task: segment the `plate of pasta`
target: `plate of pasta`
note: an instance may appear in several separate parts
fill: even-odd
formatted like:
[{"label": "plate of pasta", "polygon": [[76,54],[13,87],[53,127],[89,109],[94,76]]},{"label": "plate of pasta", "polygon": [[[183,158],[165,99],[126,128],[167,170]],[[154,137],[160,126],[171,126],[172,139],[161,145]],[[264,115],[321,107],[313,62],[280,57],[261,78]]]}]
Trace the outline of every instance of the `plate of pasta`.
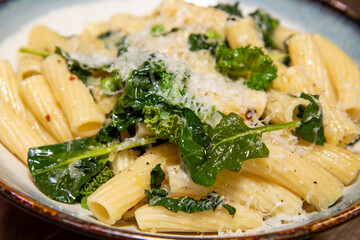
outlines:
[{"label": "plate of pasta", "polygon": [[160,238],[249,238],[303,237],[329,228],[360,215],[360,182],[358,174],[360,166],[360,150],[357,143],[360,133],[360,75],[359,26],[355,21],[318,2],[293,0],[220,1],[144,0],[63,1],[56,3],[44,0],[35,3],[25,0],[12,0],[0,4],[0,21],[9,23],[0,29],[0,188],[2,195],[43,218],[85,234],[113,238],[147,239]]}]

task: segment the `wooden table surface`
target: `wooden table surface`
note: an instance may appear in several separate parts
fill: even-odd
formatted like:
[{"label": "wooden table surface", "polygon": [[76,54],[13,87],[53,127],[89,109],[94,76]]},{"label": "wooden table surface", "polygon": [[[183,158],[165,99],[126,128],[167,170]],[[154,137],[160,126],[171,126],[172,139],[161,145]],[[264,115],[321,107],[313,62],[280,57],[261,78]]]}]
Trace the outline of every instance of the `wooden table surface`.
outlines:
[{"label": "wooden table surface", "polygon": [[[77,233],[63,229],[29,214],[17,208],[0,196],[0,240],[58,240],[65,239],[70,240],[74,239],[78,240],[93,239]],[[349,222],[337,227],[321,233],[309,239],[314,240],[333,240],[337,239],[356,240],[360,239],[360,217],[359,217]],[[341,2],[350,5],[360,14],[360,0],[342,0]]]}]

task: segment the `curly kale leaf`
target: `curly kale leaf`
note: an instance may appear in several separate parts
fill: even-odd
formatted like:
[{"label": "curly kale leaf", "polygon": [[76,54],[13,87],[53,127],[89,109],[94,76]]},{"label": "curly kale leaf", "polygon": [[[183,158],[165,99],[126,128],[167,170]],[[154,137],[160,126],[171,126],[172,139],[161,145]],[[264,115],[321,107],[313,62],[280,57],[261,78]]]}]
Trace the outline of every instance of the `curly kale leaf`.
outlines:
[{"label": "curly kale leaf", "polygon": [[[175,134],[175,126],[171,127],[174,123],[176,126],[176,117],[170,117],[175,113],[175,109],[185,104],[181,102],[185,94],[183,86],[180,82],[184,82],[187,76],[185,74],[184,79],[175,79],[174,73],[168,72],[163,61],[150,57],[141,67],[133,71],[129,79],[123,80],[123,84],[126,90],[118,100],[106,123],[102,127],[97,136],[97,140],[101,142],[111,142],[112,140],[120,138],[120,132],[132,126],[138,122],[146,121],[149,125],[149,128],[158,133],[158,138],[170,139],[169,135]],[[167,114],[165,110],[157,111],[160,106],[167,107],[169,110],[174,106],[171,114]],[[161,113],[159,122],[154,118],[157,113]],[[161,122],[160,128],[156,125]],[[166,113],[167,117],[161,114]],[[169,134],[165,132],[170,131]]]},{"label": "curly kale leaf", "polygon": [[277,68],[269,56],[264,53],[261,48],[257,47],[253,47],[253,48],[249,45],[245,47],[234,49],[233,50],[223,45],[217,50],[216,55],[216,66],[219,71],[223,74],[235,80],[239,78],[244,78],[244,84],[250,88],[256,90],[265,90],[269,88],[272,82],[277,76]]},{"label": "curly kale leaf", "polygon": [[275,44],[273,38],[272,39],[274,30],[278,27],[279,23],[279,20],[275,18],[268,13],[262,9],[258,9],[252,13],[250,13],[250,15],[254,20],[255,25],[257,30],[261,33],[266,47],[274,48]]},{"label": "curly kale leaf", "polygon": [[176,142],[179,137],[179,129],[181,125],[180,119],[181,111],[175,108],[172,108],[163,104],[156,106],[151,106],[144,108],[143,112],[144,114],[144,121],[149,129],[155,132],[157,137],[161,139],[167,139],[172,142]]},{"label": "curly kale leaf", "polygon": [[177,198],[172,198],[168,197],[168,192],[164,189],[160,189],[161,185],[161,182],[165,180],[165,174],[161,168],[159,163],[151,172],[151,181],[152,191],[145,190],[146,197],[149,205],[152,206],[162,206],[171,211],[177,213],[175,212],[181,211],[187,213],[193,213],[211,210],[215,211],[220,204],[233,216],[235,215],[236,209],[228,204],[222,204],[222,200],[219,195],[214,191],[207,194],[199,200],[195,200],[194,198],[184,196]]},{"label": "curly kale leaf", "polygon": [[233,4],[228,4],[220,3],[213,7],[219,9],[226,12],[230,15],[234,16],[243,17],[242,13],[239,8],[239,2],[237,2]]},{"label": "curly kale leaf", "polygon": [[81,197],[81,203],[83,208],[88,209],[89,209],[86,203],[87,201],[88,196],[89,196],[94,192],[102,185],[111,179],[114,175],[113,171],[107,166],[105,166],[98,174],[94,176],[87,182],[81,187],[79,193]]}]

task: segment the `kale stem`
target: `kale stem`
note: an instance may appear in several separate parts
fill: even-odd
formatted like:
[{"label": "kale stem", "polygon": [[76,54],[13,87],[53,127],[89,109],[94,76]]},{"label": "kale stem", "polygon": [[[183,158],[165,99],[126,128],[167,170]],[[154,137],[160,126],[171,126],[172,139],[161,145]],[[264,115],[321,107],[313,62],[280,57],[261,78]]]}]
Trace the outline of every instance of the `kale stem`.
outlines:
[{"label": "kale stem", "polygon": [[89,148],[80,153],[76,156],[67,159],[50,167],[42,169],[40,169],[37,171],[33,171],[33,176],[45,173],[57,168],[60,166],[64,166],[73,162],[78,161],[82,159],[102,156],[110,153],[115,150],[116,151],[121,151],[132,148],[149,144],[157,142],[156,141],[156,139],[151,137],[147,138],[137,138],[133,137],[135,138],[129,138],[120,143],[116,145],[104,146],[97,148],[98,147],[93,148]]},{"label": "kale stem", "polygon": [[46,57],[50,55],[50,53],[37,50],[24,47],[23,47],[19,49],[20,52],[27,53],[40,56],[42,57]]},{"label": "kale stem", "polygon": [[294,128],[299,126],[300,120],[296,120],[291,122],[283,123],[273,125],[269,125],[256,128],[254,130],[261,132],[267,132],[279,130],[290,128]]}]

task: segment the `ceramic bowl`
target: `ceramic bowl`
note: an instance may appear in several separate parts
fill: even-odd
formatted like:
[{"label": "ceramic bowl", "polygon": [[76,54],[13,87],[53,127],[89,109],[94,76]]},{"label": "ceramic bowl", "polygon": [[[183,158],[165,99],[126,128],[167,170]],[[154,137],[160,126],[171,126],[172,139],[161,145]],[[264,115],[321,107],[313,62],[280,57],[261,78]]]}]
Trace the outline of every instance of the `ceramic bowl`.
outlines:
[{"label": "ceramic bowl", "polygon": [[[69,35],[81,31],[83,24],[87,22],[102,21],[109,19],[112,14],[123,11],[139,14],[147,13],[159,4],[159,0],[117,0],[64,0],[60,1],[46,0],[31,1],[27,0],[0,1],[0,54],[0,58],[7,59],[15,66],[15,61],[18,47],[26,43],[26,37],[31,26],[41,23],[46,25],[62,34]],[[82,209],[79,204],[63,204],[53,201],[42,194],[34,185],[27,168],[19,161],[4,147],[0,144],[0,194],[24,210],[49,221],[69,229],[93,236],[106,238],[137,239],[143,238],[148,239],[160,238],[187,239],[195,237],[195,235],[163,234],[142,233],[134,226],[107,226],[95,220],[89,211]],[[281,20],[283,24],[305,32],[312,32],[321,33],[339,46],[353,58],[360,67],[360,30],[357,13],[342,3],[335,1],[331,1],[341,12],[319,1],[301,0],[242,0],[240,5],[248,11],[262,6]],[[330,228],[352,219],[360,214],[360,179],[345,190],[345,195],[335,206],[321,212],[311,214],[306,218],[280,228],[269,229],[265,232],[251,233],[247,236],[230,236],[196,235],[197,239],[230,238],[238,239],[247,238],[259,239],[274,238],[282,239],[308,236]],[[213,5],[218,2],[214,0],[195,0],[191,2],[203,5]],[[342,11],[349,13],[353,18],[348,17]]]}]

